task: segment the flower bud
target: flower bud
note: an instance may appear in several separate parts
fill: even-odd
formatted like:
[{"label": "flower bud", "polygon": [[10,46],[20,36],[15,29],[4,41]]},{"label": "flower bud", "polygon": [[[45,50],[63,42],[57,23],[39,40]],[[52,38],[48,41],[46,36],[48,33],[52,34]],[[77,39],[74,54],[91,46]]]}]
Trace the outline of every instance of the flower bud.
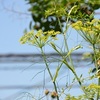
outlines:
[{"label": "flower bud", "polygon": [[51,96],[52,98],[56,98],[58,95],[54,90],[52,93],[51,91]]},{"label": "flower bud", "polygon": [[45,95],[48,95],[49,94],[49,90],[45,90]]}]

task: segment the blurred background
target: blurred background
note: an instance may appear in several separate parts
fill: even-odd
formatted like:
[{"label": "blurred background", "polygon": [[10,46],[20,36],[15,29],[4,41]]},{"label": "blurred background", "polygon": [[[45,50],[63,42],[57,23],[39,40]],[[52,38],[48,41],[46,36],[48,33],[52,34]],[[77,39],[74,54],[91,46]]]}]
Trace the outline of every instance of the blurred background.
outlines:
[{"label": "blurred background", "polygon": [[[43,96],[44,96],[44,90],[46,89],[53,90],[51,82],[47,72],[45,70],[45,66],[41,57],[39,49],[36,48],[27,44],[23,45],[20,44],[19,40],[24,33],[24,30],[29,27],[30,20],[32,20],[30,12],[27,10],[31,7],[23,0],[19,0],[21,1],[15,0],[0,0],[0,100],[14,100],[19,99],[24,100],[26,96],[28,100],[31,100],[31,96],[33,96],[39,98]],[[91,53],[90,49],[87,49],[88,45],[77,33],[75,30],[71,29],[68,31],[75,34],[71,34],[71,35],[68,41],[69,41],[69,48],[71,48],[81,42],[84,47],[76,52],[72,55],[76,69],[80,76],[82,74],[86,77],[88,73],[88,69],[94,66],[89,62],[81,59],[82,57],[82,53],[90,51]],[[70,84],[73,78],[73,75],[64,65],[59,74],[60,76],[58,80],[62,88]],[[73,95],[77,95],[77,91],[80,95],[83,92],[79,90],[77,83],[76,85],[75,83],[73,90],[69,91],[66,91],[66,93],[72,93]],[[56,58],[59,56],[55,54],[52,49],[48,49],[44,48],[49,58],[51,57]],[[56,66],[56,62],[52,62],[51,67],[52,73],[56,72],[55,71]],[[100,17],[99,13],[95,15],[96,18],[100,18]],[[57,44],[59,45],[62,40],[62,38],[61,37]],[[96,10],[97,13],[100,10]],[[49,60],[53,61],[53,58]],[[86,85],[88,84],[87,82]]]}]

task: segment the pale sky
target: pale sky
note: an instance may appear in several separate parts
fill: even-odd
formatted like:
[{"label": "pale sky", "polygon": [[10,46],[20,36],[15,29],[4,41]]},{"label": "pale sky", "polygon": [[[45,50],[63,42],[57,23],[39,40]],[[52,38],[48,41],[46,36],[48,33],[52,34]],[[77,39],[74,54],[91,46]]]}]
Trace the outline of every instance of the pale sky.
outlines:
[{"label": "pale sky", "polygon": [[[32,53],[39,52],[39,50],[32,46],[26,45],[21,45],[19,42],[20,37],[24,34],[23,33],[24,29],[29,27],[29,23],[31,20],[31,16],[23,14],[20,14],[16,13],[13,11],[12,10],[28,13],[27,11],[29,7],[30,6],[26,4],[25,0],[0,0],[0,54],[15,53]],[[31,70],[33,71],[26,71],[28,70],[23,71],[19,70],[21,71],[0,71],[0,86],[5,85],[30,85],[35,84],[34,80],[32,80],[32,78],[34,75],[34,74],[38,73],[38,69],[37,71]],[[77,39],[77,35],[75,30],[70,29],[69,32],[69,33],[71,32],[72,37],[70,37],[69,41],[70,45],[69,43],[70,48],[76,45],[81,42],[83,46],[86,46],[82,49],[77,51],[79,52],[83,52],[89,50],[85,48],[87,48],[87,44],[85,43],[83,39],[82,39],[78,37]],[[0,99],[8,97],[13,94],[19,92],[19,90],[10,90],[12,91],[6,90],[1,90],[0,93]],[[10,66],[16,66],[14,67],[20,66],[24,66],[24,64],[19,64],[13,63],[15,64],[7,64],[8,68]],[[46,51],[48,52],[52,52],[52,49],[47,49],[46,47]],[[26,64],[25,67],[27,67],[31,64]],[[1,66],[7,66],[0,63]],[[58,44],[60,45],[61,42],[59,40]],[[87,71],[87,69],[82,68],[84,69],[82,70]],[[81,72],[79,70],[79,74],[80,73],[84,72],[83,71]],[[39,75],[40,79],[41,79],[41,74]],[[100,17],[98,14],[97,18],[99,18]],[[67,70],[66,73],[64,74],[67,74]],[[5,6],[6,8],[6,9],[4,8]],[[41,82],[40,80],[39,82]],[[21,89],[20,91],[22,91]],[[62,42],[62,39],[61,40]]]},{"label": "pale sky", "polygon": [[[26,15],[30,13],[26,10],[28,10],[29,6],[24,0],[20,0],[20,2],[17,1],[19,0],[0,0],[0,28],[1,26],[0,31],[0,53],[27,53],[31,53],[40,52],[35,47],[31,46],[24,44],[26,45],[21,45],[19,42],[20,37],[24,34],[23,33],[24,30],[29,28],[29,22],[32,20],[30,15]],[[87,45],[84,41],[84,40],[79,37],[77,39],[77,32],[71,29],[70,29],[68,33],[72,32],[71,33],[71,35],[69,41],[69,46],[70,48],[78,44],[79,43],[83,43],[81,44],[85,47],[79,51],[83,52],[87,50]],[[16,11],[24,13],[28,13],[26,14],[21,14],[14,12]],[[59,44],[61,44],[62,38],[61,38],[58,43]],[[52,50],[50,49],[48,49],[47,52],[52,52]],[[98,15],[96,15],[96,18],[100,18],[100,16]]]},{"label": "pale sky", "polygon": [[[32,20],[30,15],[16,13],[15,11],[16,11],[27,13],[29,14],[30,13],[26,10],[28,10],[29,6],[24,0],[20,0],[20,2],[19,2],[16,0],[1,0],[0,3],[0,27],[1,25],[0,32],[0,53],[27,53],[31,53],[40,52],[35,47],[31,46],[24,44],[26,45],[21,45],[19,42],[20,37],[24,34],[23,33],[24,30],[29,28],[29,22]],[[69,46],[70,48],[76,45],[80,42],[81,42],[82,40],[84,45],[84,41],[80,38],[78,38],[78,41],[76,37],[77,37],[76,31],[73,31],[72,28],[70,32],[69,30],[69,34],[71,31],[72,36],[70,36],[69,43],[70,43]],[[61,37],[58,43],[59,44],[61,44],[62,39]],[[52,49],[48,49],[47,52],[52,52]],[[84,51],[82,48],[81,51]]]}]

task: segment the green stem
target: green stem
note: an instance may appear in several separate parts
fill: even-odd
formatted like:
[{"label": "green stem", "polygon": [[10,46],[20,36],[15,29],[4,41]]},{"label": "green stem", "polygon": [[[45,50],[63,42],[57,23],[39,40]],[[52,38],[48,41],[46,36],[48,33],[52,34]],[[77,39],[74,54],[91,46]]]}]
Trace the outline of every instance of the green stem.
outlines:
[{"label": "green stem", "polygon": [[75,76],[80,86],[82,85],[82,84],[76,73],[72,67],[65,61],[67,60],[65,60],[63,61],[66,66],[70,69]]},{"label": "green stem", "polygon": [[[57,88],[55,81],[53,81],[53,77],[48,65],[45,54],[44,53],[42,48],[41,47],[41,51],[43,58],[44,62],[46,66],[46,68],[49,74],[54,86],[54,88],[56,92],[57,93],[58,93]],[[57,94],[57,100],[59,100],[59,96]]]},{"label": "green stem", "polygon": [[89,98],[85,90],[82,85],[82,83],[78,76],[73,68],[74,67],[72,67],[66,62],[66,58],[63,62],[72,72],[77,80],[81,88],[86,95],[88,99],[89,99]]},{"label": "green stem", "polygon": [[[99,100],[100,96],[99,98],[100,90],[100,89],[98,89],[97,98],[97,100]],[[100,86],[100,78],[98,78],[98,86]]]},{"label": "green stem", "polygon": [[[98,67],[96,63],[97,61],[96,56],[96,52],[95,45],[93,45],[94,58],[94,64],[96,68],[97,71],[98,69]],[[95,100],[99,100],[100,96],[99,98],[99,94],[100,90],[98,88],[97,95],[97,99]],[[98,86],[100,86],[100,78],[98,78]]]},{"label": "green stem", "polygon": [[[67,31],[69,26],[67,25],[66,27],[66,31],[64,32],[62,30],[61,23],[59,18],[58,16],[58,21],[62,32],[63,32],[64,40],[65,46],[68,53],[69,51],[69,49],[66,38],[66,34],[65,34]],[[73,64],[71,56],[69,54],[69,59],[71,63],[72,67],[73,65]],[[68,24],[69,15],[66,22],[66,24]]]},{"label": "green stem", "polygon": [[[75,71],[74,68],[73,62],[71,56],[69,54],[69,60],[71,64],[71,66],[66,62],[66,58],[64,61],[64,64],[70,69],[76,78],[81,88],[86,95],[89,100],[89,97],[88,97],[86,92],[82,85],[82,84]],[[66,22],[66,25],[67,23],[66,30],[64,33],[62,30],[63,33],[65,45],[67,52],[69,52],[69,48],[67,43],[66,36],[65,32],[67,32],[69,25],[68,26],[69,17],[69,15]],[[59,17],[58,16],[58,21],[61,29],[62,29],[61,24]],[[69,14],[70,16],[70,13]]]},{"label": "green stem", "polygon": [[[97,71],[98,69],[96,56],[96,51],[94,43],[93,46],[94,58],[93,56],[94,60],[94,64],[96,68]],[[97,93],[97,97],[96,100],[99,100],[100,96],[99,98],[99,94],[100,90],[98,89]],[[100,78],[98,78],[98,86],[100,86]]]},{"label": "green stem", "polygon": [[96,61],[97,63],[96,54],[95,45],[93,43],[93,49],[94,55],[93,53],[94,57],[93,55],[94,63],[94,64],[96,68],[97,71],[98,69],[98,67]]},{"label": "green stem", "polygon": [[[69,48],[67,43],[65,35],[64,36],[65,46],[67,50],[67,52],[69,52]],[[72,67],[74,68],[73,62],[71,56],[70,55],[68,56]]]}]

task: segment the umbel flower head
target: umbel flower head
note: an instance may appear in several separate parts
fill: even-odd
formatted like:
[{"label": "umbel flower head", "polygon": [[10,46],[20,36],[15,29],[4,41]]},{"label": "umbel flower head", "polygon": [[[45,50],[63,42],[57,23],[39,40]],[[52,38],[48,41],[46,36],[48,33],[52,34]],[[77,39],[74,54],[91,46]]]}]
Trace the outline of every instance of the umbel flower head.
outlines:
[{"label": "umbel flower head", "polygon": [[91,88],[100,89],[100,86],[96,84],[93,83],[89,85],[88,88],[93,89]]},{"label": "umbel flower head", "polygon": [[84,22],[84,23],[81,21],[77,21],[77,22],[72,24],[72,27],[79,32],[79,33],[85,40],[91,44],[96,45],[100,44],[100,20],[96,19],[93,19],[91,22],[87,21],[89,22]]},{"label": "umbel flower head", "polygon": [[28,43],[41,48],[42,47],[47,43],[52,40],[57,40],[56,36],[58,36],[56,35],[61,33],[58,31],[55,32],[54,30],[44,32],[41,30],[37,31],[36,34],[33,30],[31,31],[26,33],[21,37],[20,42],[22,44]]}]

